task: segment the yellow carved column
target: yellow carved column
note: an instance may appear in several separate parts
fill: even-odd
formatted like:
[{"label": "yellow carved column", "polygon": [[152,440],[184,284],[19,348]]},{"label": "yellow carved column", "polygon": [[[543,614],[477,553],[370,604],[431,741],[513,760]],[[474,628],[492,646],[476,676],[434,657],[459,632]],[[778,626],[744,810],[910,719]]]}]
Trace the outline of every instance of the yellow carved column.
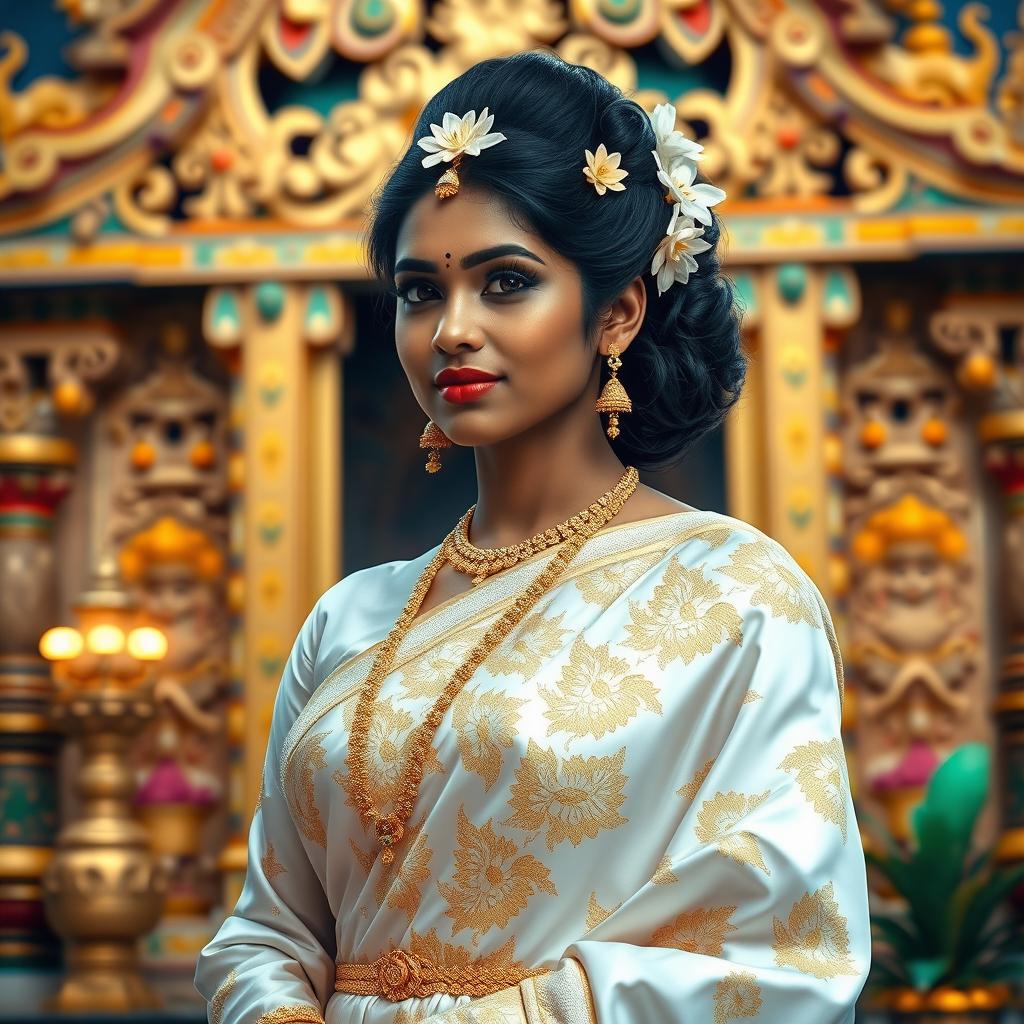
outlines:
[{"label": "yellow carved column", "polygon": [[204,310],[204,333],[211,344],[224,351],[233,375],[232,426],[232,609],[237,615],[232,657],[233,692],[229,715],[229,741],[233,747],[228,799],[232,836],[221,863],[228,875],[227,904],[232,904],[245,869],[245,832],[257,798],[274,699],[292,642],[316,598],[339,578],[341,444],[341,356],[352,340],[352,316],[340,292],[333,286],[263,282],[253,286],[216,288],[209,291]]},{"label": "yellow carved column", "polygon": [[821,315],[821,270],[802,264],[787,264],[764,271],[760,358],[764,390],[764,424],[766,440],[766,531],[781,542],[818,584],[825,591],[827,556],[823,462],[822,346],[824,331]]}]

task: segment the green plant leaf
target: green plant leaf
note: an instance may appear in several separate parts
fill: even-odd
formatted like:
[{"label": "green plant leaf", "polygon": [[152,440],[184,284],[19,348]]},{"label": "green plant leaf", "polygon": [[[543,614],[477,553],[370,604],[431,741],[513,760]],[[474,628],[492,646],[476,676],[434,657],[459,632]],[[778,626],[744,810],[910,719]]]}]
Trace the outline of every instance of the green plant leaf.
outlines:
[{"label": "green plant leaf", "polygon": [[888,942],[898,956],[905,961],[915,957],[919,957],[926,954],[927,950],[923,949],[920,936],[901,922],[889,915],[876,914],[871,917],[872,927],[876,928],[884,940]]},{"label": "green plant leaf", "polygon": [[964,910],[956,946],[956,960],[960,962],[974,960],[977,954],[985,951],[981,938],[994,913],[1007,897],[1024,879],[1024,865],[1018,865],[1013,868],[994,873],[982,886],[976,889]]},{"label": "green plant leaf", "polygon": [[914,988],[920,991],[928,991],[935,987],[951,967],[951,959],[947,956],[933,957],[935,958],[909,960],[906,965],[908,975]]},{"label": "green plant leaf", "polygon": [[924,800],[912,813],[912,823],[917,845],[911,861],[916,872],[927,879],[929,886],[938,898],[922,901],[916,912],[922,932],[935,948],[948,948],[954,910],[953,896],[962,879],[975,823],[987,797],[989,783],[990,755],[987,745],[972,742],[955,749],[932,775]]},{"label": "green plant leaf", "polygon": [[934,921],[944,919],[951,893],[934,887],[926,874],[911,862],[893,857],[883,857],[867,851],[865,856],[868,863],[874,866],[888,879],[899,894],[906,901],[908,917],[920,940],[920,953],[924,955],[946,955],[946,931],[935,927]]}]

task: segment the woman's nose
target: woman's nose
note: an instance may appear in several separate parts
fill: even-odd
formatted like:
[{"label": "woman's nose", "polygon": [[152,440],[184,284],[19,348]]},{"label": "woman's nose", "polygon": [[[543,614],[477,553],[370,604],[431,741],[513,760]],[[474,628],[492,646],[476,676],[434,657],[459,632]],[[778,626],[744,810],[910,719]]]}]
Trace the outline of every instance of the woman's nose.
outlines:
[{"label": "woman's nose", "polygon": [[461,348],[479,349],[483,341],[483,333],[472,314],[470,299],[452,293],[447,300],[431,344],[440,351],[451,352]]}]

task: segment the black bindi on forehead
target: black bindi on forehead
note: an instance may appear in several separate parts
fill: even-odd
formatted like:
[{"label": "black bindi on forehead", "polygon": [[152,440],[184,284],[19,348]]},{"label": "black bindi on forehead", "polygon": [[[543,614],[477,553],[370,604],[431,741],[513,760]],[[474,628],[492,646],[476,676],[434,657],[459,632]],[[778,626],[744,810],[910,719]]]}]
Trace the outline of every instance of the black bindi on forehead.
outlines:
[{"label": "black bindi on forehead", "polygon": [[444,255],[446,263],[445,264],[446,268],[450,268],[451,253],[447,251]]}]

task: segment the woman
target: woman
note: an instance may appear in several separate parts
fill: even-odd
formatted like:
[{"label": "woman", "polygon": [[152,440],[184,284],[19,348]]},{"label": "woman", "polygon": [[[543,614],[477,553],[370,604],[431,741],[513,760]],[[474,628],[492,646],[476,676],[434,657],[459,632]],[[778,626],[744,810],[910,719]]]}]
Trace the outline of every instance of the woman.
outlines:
[{"label": "woman", "polygon": [[731,291],[716,262],[718,188],[695,181],[700,148],[675,130],[675,110],[664,104],[651,118],[596,73],[541,53],[482,62],[440,91],[421,113],[413,145],[378,195],[370,240],[372,266],[397,295],[396,345],[411,386],[429,421],[421,442],[435,472],[449,443],[474,447],[480,500],[441,543],[419,557],[356,571],[322,595],[300,631],[283,676],[271,726],[261,799],[251,827],[247,882],[235,910],[201,955],[196,978],[214,1022],[359,1024],[487,1022],[715,1022],[752,1018],[789,1024],[849,1022],[870,961],[865,871],[840,743],[841,666],[829,614],[813,584],[782,547],[739,520],[691,508],[637,482],[635,467],[663,466],[720,421],[739,393],[744,370]]}]

